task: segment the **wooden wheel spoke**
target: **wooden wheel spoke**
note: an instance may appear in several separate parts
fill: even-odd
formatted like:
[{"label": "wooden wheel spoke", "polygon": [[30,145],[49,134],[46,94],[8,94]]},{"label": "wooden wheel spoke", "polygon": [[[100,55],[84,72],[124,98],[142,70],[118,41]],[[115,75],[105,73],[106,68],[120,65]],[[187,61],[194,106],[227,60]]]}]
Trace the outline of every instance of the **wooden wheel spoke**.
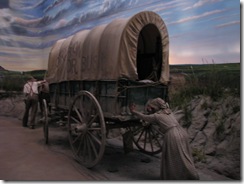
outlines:
[{"label": "wooden wheel spoke", "polygon": [[163,135],[161,132],[156,129],[153,129],[154,131],[152,131],[153,135],[154,136],[156,141],[158,144],[158,145],[162,145],[161,144],[158,139],[156,134],[155,134],[154,130],[155,131],[158,133],[161,135]]},{"label": "wooden wheel spoke", "polygon": [[153,128],[152,129],[158,133],[163,136],[164,134],[156,128],[154,128],[154,126],[152,126]]},{"label": "wooden wheel spoke", "polygon": [[90,144],[89,144],[92,149],[92,150],[95,155],[95,157],[98,157],[98,154],[93,141],[91,139],[89,135],[88,139]]},{"label": "wooden wheel spoke", "polygon": [[83,134],[79,134],[72,142],[73,145],[77,140],[79,140],[80,137],[81,139],[82,135]]},{"label": "wooden wheel spoke", "polygon": [[87,150],[86,152],[87,147],[87,143],[86,138],[84,138],[83,143],[83,148],[81,152],[82,152],[83,163],[84,162],[86,161],[86,154]]},{"label": "wooden wheel spoke", "polygon": [[92,158],[91,151],[91,147],[89,139],[89,136],[86,137],[87,153],[86,156],[88,157],[87,160],[92,161],[93,159]]},{"label": "wooden wheel spoke", "polygon": [[134,134],[135,132],[137,135],[138,130],[139,132],[142,131],[143,127],[137,127],[136,129],[132,130]]},{"label": "wooden wheel spoke", "polygon": [[82,118],[80,113],[78,109],[75,107],[74,108],[74,109],[80,120],[80,122],[83,122],[83,118]]},{"label": "wooden wheel spoke", "polygon": [[95,120],[98,116],[99,114],[98,113],[94,115],[91,119],[90,121],[89,119],[89,123],[88,121],[87,125],[89,128],[90,126]]},{"label": "wooden wheel spoke", "polygon": [[81,122],[74,117],[72,115],[71,118],[74,122],[79,123]]},{"label": "wooden wheel spoke", "polygon": [[146,148],[147,136],[147,130],[145,131],[144,144],[144,151]]},{"label": "wooden wheel spoke", "polygon": [[140,134],[136,142],[137,144],[139,142],[145,130],[143,129]]},{"label": "wooden wheel spoke", "polygon": [[[151,147],[152,152],[154,152],[154,149],[152,140],[152,136],[151,132],[153,131],[148,131],[149,135],[149,140]],[[150,128],[150,130],[151,130],[151,129]]]},{"label": "wooden wheel spoke", "polygon": [[93,128],[88,128],[89,131],[100,131],[102,129],[99,127],[91,127]]},{"label": "wooden wheel spoke", "polygon": [[92,159],[90,154],[91,152],[90,146],[88,138],[88,136],[86,136],[85,141],[84,140],[85,144],[86,148],[85,146],[86,149],[84,149],[84,154],[83,152],[84,158],[84,160],[88,160],[91,161]]},{"label": "wooden wheel spoke", "polygon": [[87,143],[86,138],[84,135],[82,139],[79,143],[79,145],[77,150],[76,151],[76,155],[83,160],[83,163],[86,159],[84,158],[86,158],[86,154],[87,150],[86,152],[87,147]]},{"label": "wooden wheel spoke", "polygon": [[84,141],[80,141],[78,147],[76,151],[76,153],[78,156],[81,151],[81,149],[82,145],[83,145],[84,148],[84,144],[81,143],[84,143]]},{"label": "wooden wheel spoke", "polygon": [[90,132],[88,132],[92,139],[92,140],[96,141],[99,145],[101,145],[101,141],[94,135]]},{"label": "wooden wheel spoke", "polygon": [[80,105],[81,108],[79,110],[81,111],[79,111],[82,118],[82,121],[85,121],[86,117],[86,112],[83,111],[85,111],[84,106],[85,105]]}]

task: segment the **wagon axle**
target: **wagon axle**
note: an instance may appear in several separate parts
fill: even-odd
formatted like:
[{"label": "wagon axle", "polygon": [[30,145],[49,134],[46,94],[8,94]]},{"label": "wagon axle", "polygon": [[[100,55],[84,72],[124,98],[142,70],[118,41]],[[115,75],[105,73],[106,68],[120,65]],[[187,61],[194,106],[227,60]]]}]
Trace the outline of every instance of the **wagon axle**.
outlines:
[{"label": "wagon axle", "polygon": [[85,133],[87,130],[87,125],[84,123],[85,124],[77,125],[76,126],[74,129],[76,133]]}]

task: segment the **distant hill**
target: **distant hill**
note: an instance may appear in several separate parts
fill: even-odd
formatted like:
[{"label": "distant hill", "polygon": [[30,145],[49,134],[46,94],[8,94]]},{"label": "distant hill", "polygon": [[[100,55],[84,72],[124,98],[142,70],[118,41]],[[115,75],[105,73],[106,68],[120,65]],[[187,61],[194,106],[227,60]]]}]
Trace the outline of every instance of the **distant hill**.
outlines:
[{"label": "distant hill", "polygon": [[198,73],[199,74],[207,72],[216,71],[214,72],[220,71],[224,73],[225,72],[235,72],[240,73],[240,63],[226,63],[222,64],[190,64],[174,65],[170,65],[170,73],[177,73],[194,74]]},{"label": "distant hill", "polygon": [[1,66],[0,67],[0,71],[6,71],[6,69]]},{"label": "distant hill", "polygon": [[30,75],[34,77],[38,80],[43,80],[44,76],[45,76],[46,70],[35,70],[31,71],[23,72],[23,75],[28,75],[26,76]]}]

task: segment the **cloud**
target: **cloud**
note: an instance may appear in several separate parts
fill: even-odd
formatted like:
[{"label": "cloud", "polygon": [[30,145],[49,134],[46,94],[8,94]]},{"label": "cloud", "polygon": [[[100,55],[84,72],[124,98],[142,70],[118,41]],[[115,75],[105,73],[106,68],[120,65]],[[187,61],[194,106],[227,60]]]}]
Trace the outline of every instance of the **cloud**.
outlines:
[{"label": "cloud", "polygon": [[60,19],[62,20],[59,20],[57,24],[54,26],[56,30],[57,29],[65,26],[68,24],[68,21],[64,19]]},{"label": "cloud", "polygon": [[[108,0],[104,0],[102,4],[101,11],[102,9],[102,13],[107,13],[114,12],[118,10],[120,11],[121,10],[127,7],[133,6],[133,5],[137,3],[137,1],[129,0],[130,1],[126,0],[113,0],[115,1]],[[100,11],[99,13],[101,13]]]},{"label": "cloud", "polygon": [[73,3],[76,5],[80,5],[85,2],[83,1],[85,0],[72,0],[72,4]]},{"label": "cloud", "polygon": [[11,9],[18,10],[23,10],[32,9],[36,7],[40,6],[46,1],[44,0],[28,0],[30,1],[22,0],[9,0],[9,5]]},{"label": "cloud", "polygon": [[199,19],[215,14],[220,13],[226,10],[213,10],[215,11],[207,12],[206,12],[202,14],[198,15],[185,18],[183,18],[177,21],[169,23],[171,24],[175,24],[184,23],[195,20]]},{"label": "cloud", "polygon": [[12,16],[9,10],[10,9],[0,9],[0,21],[1,29],[4,28],[9,27],[11,22],[12,22]]},{"label": "cloud", "polygon": [[44,10],[44,12],[48,11],[60,5],[65,1],[63,0],[56,0]]},{"label": "cloud", "polygon": [[162,2],[163,3],[154,4],[150,7],[151,6],[147,7],[154,10],[153,11],[157,12],[161,11],[165,11],[168,10],[182,6],[181,3],[176,2],[172,1],[173,2],[166,2],[168,3]]},{"label": "cloud", "polygon": [[193,8],[198,8],[207,4],[214,3],[222,1],[223,0],[200,0],[194,4],[193,5],[186,8],[183,10],[195,9]]},{"label": "cloud", "polygon": [[42,18],[35,19],[31,19],[29,20],[18,17],[14,17],[14,21],[19,24],[22,25],[27,26],[31,24],[31,25],[34,24],[35,25],[39,23],[42,19]]},{"label": "cloud", "polygon": [[240,25],[240,21],[231,21],[233,22],[229,22],[224,24],[217,25],[216,28],[222,28],[234,25]]},{"label": "cloud", "polygon": [[0,9],[4,8],[8,8],[9,6],[9,1],[7,0],[1,0],[0,7]]}]

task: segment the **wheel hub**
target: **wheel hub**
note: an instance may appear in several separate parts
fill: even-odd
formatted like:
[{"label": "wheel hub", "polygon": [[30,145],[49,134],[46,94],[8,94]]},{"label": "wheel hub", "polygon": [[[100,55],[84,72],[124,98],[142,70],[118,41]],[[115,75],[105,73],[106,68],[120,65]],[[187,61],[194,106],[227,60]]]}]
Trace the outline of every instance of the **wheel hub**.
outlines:
[{"label": "wheel hub", "polygon": [[87,126],[84,122],[84,124],[77,125],[75,128],[75,132],[78,133],[83,133],[87,131]]}]

